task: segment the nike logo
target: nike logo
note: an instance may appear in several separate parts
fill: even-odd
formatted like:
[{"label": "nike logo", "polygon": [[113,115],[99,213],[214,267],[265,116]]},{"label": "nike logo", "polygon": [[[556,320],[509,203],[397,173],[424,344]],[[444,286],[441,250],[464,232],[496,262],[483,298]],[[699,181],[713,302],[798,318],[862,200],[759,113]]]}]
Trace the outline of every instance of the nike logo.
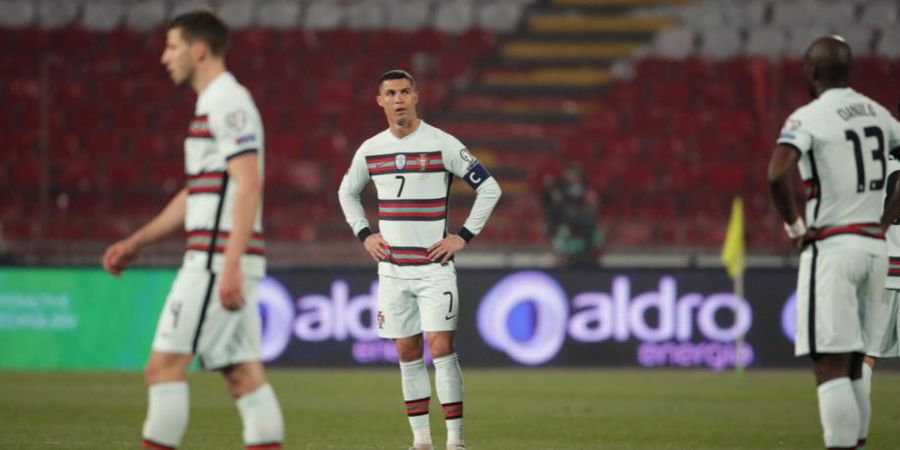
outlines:
[{"label": "nike logo", "polygon": [[445,320],[450,320],[456,317],[456,315],[445,315]]}]

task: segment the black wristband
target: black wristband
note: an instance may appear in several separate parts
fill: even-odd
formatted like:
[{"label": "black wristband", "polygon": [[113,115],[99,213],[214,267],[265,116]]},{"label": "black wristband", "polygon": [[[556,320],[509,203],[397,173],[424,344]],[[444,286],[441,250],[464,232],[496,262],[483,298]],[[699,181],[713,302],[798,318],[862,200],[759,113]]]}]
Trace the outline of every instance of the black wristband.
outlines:
[{"label": "black wristband", "polygon": [[462,227],[459,232],[458,235],[462,238],[467,242],[469,242],[475,236],[471,231],[464,227]]},{"label": "black wristband", "polygon": [[365,242],[366,238],[372,234],[372,233],[369,227],[366,227],[362,229],[357,233],[357,236],[360,241],[361,242]]}]

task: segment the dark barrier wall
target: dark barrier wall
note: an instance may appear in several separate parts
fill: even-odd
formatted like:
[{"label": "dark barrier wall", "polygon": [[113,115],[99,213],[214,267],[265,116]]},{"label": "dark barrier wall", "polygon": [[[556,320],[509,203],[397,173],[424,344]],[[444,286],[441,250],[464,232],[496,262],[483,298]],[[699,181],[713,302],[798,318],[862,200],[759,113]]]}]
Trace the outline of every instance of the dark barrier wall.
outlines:
[{"label": "dark barrier wall", "polygon": [[[460,326],[456,346],[466,366],[607,366],[698,367],[724,371],[739,362],[750,367],[808,366],[808,359],[792,357],[794,270],[751,270],[746,277],[746,300],[732,295],[732,284],[722,270],[703,270],[462,270],[458,272]],[[146,360],[158,315],[174,275],[174,270],[133,270],[116,279],[97,269],[0,269],[0,369],[98,369],[139,370]],[[263,319],[264,359],[274,366],[330,366],[393,365],[397,359],[392,342],[377,339],[376,303],[377,276],[373,270],[305,270],[273,271],[260,287],[260,309]]]},{"label": "dark barrier wall", "polygon": [[[720,371],[739,363],[750,366],[784,366],[805,365],[807,361],[793,357],[793,308],[790,304],[795,287],[795,270],[751,270],[746,277],[746,300],[733,295],[732,281],[720,270],[558,270],[552,271],[462,270],[458,271],[461,321],[457,339],[458,352],[468,365],[516,365],[706,367]],[[377,322],[372,320],[376,307],[377,277],[374,271],[299,270],[273,273],[260,292],[265,323],[265,357],[274,365],[322,365],[393,364],[397,357],[390,342],[377,340]]]}]

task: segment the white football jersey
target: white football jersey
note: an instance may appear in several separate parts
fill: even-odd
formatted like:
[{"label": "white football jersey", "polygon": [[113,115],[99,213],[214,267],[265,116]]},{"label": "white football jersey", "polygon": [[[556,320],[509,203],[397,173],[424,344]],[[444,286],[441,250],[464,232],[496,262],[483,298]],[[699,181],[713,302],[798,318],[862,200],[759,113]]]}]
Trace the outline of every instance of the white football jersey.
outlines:
[{"label": "white football jersey", "polygon": [[[187,249],[183,265],[191,267],[203,267],[218,272],[222,267],[224,250],[232,227],[235,191],[241,188],[234,180],[230,180],[227,171],[227,161],[234,157],[252,152],[257,153],[261,180],[263,176],[264,159],[263,130],[259,113],[249,92],[229,73],[225,72],[214,79],[198,97],[194,117],[191,122],[185,142],[185,166],[188,194],[185,218],[185,229],[187,233]],[[253,228],[253,233],[241,262],[241,268],[244,275],[265,276],[265,245],[262,235],[262,205],[260,201]]]},{"label": "white football jersey", "polygon": [[900,133],[891,114],[881,105],[849,88],[834,88],[826,91],[813,101],[795,111],[787,120],[776,143],[794,147],[800,154],[798,165],[807,192],[806,221],[808,226],[819,230],[818,240],[841,235],[854,235],[868,237],[873,251],[877,251],[878,245],[883,249],[883,236],[878,225],[883,208],[883,200],[889,150],[900,144]]},{"label": "white football jersey", "polygon": [[[886,287],[890,289],[900,289],[900,223],[896,222],[886,231],[887,248],[889,259],[888,275],[886,283]],[[888,180],[886,184],[885,204],[887,201],[887,196],[893,194],[897,183],[900,182],[900,148],[894,148],[888,160]],[[900,124],[895,122],[894,126],[900,128]]]},{"label": "white football jersey", "polygon": [[453,270],[453,265],[442,266],[429,260],[427,249],[445,237],[447,230],[447,217],[450,188],[454,174],[463,179],[477,192],[476,200],[460,234],[464,238],[476,235],[481,231],[501,194],[499,185],[458,139],[420,120],[418,128],[412,133],[400,139],[387,129],[364,142],[357,151],[339,189],[339,199],[346,218],[354,233],[362,240],[367,236],[369,226],[359,195],[371,179],[375,184],[378,200],[379,231],[390,246],[389,256],[379,264],[379,274],[398,278],[415,279],[434,274],[441,270]]}]

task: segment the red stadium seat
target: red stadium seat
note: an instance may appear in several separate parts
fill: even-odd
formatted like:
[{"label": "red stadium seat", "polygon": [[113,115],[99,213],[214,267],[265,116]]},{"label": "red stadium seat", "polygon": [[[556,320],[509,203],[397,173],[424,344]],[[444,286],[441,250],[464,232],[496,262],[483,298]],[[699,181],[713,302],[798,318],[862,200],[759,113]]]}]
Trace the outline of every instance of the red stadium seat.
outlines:
[{"label": "red stadium seat", "polygon": [[143,177],[143,172],[135,161],[121,159],[117,158],[109,161],[104,166],[103,173],[107,189],[129,191],[137,189],[145,185],[145,181]]},{"label": "red stadium seat", "polygon": [[[374,103],[374,78],[393,67],[415,70],[421,93],[420,113],[473,147],[502,182],[506,195],[480,239],[496,244],[527,245],[546,241],[538,195],[548,181],[567,163],[585,166],[590,185],[608,201],[601,216],[611,246],[635,249],[660,245],[719,247],[732,195],[744,196],[747,218],[756,225],[747,231],[749,245],[781,250],[788,246],[765,192],[765,165],[771,152],[771,137],[791,110],[810,101],[797,58],[775,62],[741,57],[719,62],[697,58],[678,60],[647,59],[637,62],[635,79],[577,93],[483,87],[478,72],[503,65],[482,59],[496,50],[496,35],[478,28],[454,36],[431,29],[415,31],[285,30],[250,29],[236,32],[229,66],[254,97],[263,116],[268,150],[266,219],[272,237],[305,241],[349,238],[332,194],[359,143],[384,128],[384,116]],[[175,88],[159,61],[165,43],[165,30],[139,33],[123,28],[107,33],[68,27],[53,31],[35,29],[0,31],[0,71],[7,75],[0,89],[0,99],[10,106],[0,111],[0,131],[9,141],[2,166],[5,190],[15,186],[13,206],[2,206],[3,234],[34,237],[35,222],[4,220],[20,204],[34,205],[42,177],[71,200],[56,217],[72,225],[46,229],[49,236],[61,239],[116,238],[159,211],[174,191],[184,185],[182,141],[197,98],[191,90]],[[854,86],[893,109],[898,96],[894,87],[899,63],[864,57],[854,64]],[[49,166],[45,173],[40,157],[41,98],[50,98]],[[50,90],[44,92],[39,69],[47,51],[58,52],[58,61],[51,64]],[[103,197],[108,209],[84,204],[81,190]],[[527,120],[499,120],[507,112],[535,115]],[[308,211],[308,223],[296,225],[297,205]],[[498,120],[474,120],[474,114],[497,114]],[[464,207],[452,217],[467,215]]]},{"label": "red stadium seat", "polygon": [[413,51],[417,51],[431,53],[442,53],[447,46],[447,39],[446,35],[435,30],[431,29],[423,29],[413,34],[409,42]]},{"label": "red stadium seat", "polygon": [[13,161],[11,166],[12,180],[15,186],[25,189],[35,189],[40,186],[43,176],[43,166],[40,160],[35,156],[27,156]]},{"label": "red stadium seat", "polygon": [[62,164],[57,164],[54,171],[56,175],[54,178],[55,184],[66,190],[73,190],[81,192],[90,190],[95,186],[96,182],[95,168],[91,160],[85,158],[77,160],[69,160]]}]

